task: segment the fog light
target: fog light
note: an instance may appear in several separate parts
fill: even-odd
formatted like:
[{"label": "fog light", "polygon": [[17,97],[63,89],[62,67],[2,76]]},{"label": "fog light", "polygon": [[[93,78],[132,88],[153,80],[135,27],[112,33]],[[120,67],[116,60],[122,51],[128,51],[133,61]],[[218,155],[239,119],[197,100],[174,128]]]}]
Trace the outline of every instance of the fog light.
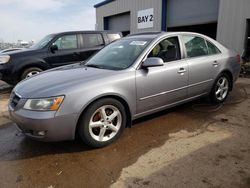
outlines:
[{"label": "fog light", "polygon": [[41,136],[45,136],[46,132],[44,131],[39,131],[38,130],[37,135]]},{"label": "fog light", "polygon": [[38,131],[38,133],[37,134],[41,136],[44,136],[45,135],[45,131]]}]

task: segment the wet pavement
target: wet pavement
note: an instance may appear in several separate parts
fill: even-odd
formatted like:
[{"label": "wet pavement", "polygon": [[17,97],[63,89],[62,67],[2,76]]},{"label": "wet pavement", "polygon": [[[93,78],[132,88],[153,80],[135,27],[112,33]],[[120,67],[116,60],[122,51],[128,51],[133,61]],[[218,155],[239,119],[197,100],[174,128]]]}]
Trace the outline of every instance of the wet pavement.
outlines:
[{"label": "wet pavement", "polygon": [[[242,149],[245,142],[244,156],[237,155],[236,149],[230,153],[236,153],[234,157],[238,160],[244,162],[240,167],[242,171],[237,170],[235,181],[237,183],[242,181],[242,184],[231,184],[231,187],[250,187],[250,135],[248,139],[246,133],[250,133],[249,127],[250,115],[249,111],[250,107],[250,103],[246,92],[250,92],[250,80],[244,79],[239,82],[230,96],[225,105],[220,108],[214,107],[207,108],[198,104],[207,102],[204,100],[200,100],[167,110],[135,121],[132,128],[127,128],[119,139],[114,143],[104,148],[94,150],[86,147],[79,140],[54,143],[45,143],[31,140],[17,133],[14,124],[8,119],[7,104],[9,93],[5,94],[0,94],[0,187],[108,187],[113,184],[113,187],[159,187],[173,185],[180,187],[186,187],[182,181],[182,177],[178,180],[180,184],[174,184],[175,180],[169,177],[168,181],[163,184],[156,184],[163,179],[167,180],[166,176],[156,175],[161,171],[171,175],[173,168],[184,169],[186,160],[189,167],[193,165],[201,168],[205,164],[202,158],[198,158],[195,152],[199,149],[206,148],[205,155],[215,148],[220,148],[221,152],[228,149],[228,147],[211,146],[207,147],[212,142],[218,145],[222,138],[227,138],[236,133],[243,136],[236,137],[241,141],[232,142],[240,144],[232,147]],[[204,178],[196,181],[199,181],[203,187],[215,187],[209,179]],[[224,167],[216,166],[216,160],[212,165],[204,166],[211,172],[210,176],[213,176],[213,172],[214,166],[223,172]],[[225,175],[225,178],[218,182],[219,187],[225,187],[228,177]],[[194,174],[186,168],[186,172],[185,177],[190,179],[195,178]],[[190,144],[177,152],[177,146],[181,148],[184,144],[173,146],[180,141]],[[220,151],[216,150],[208,155],[210,160],[217,156]],[[240,114],[239,118],[245,120],[242,122],[232,118],[235,114]],[[147,158],[152,162],[145,163],[141,162],[141,157],[145,157],[144,162]],[[218,157],[221,160],[228,158],[226,154]],[[164,165],[168,163],[176,164],[173,167]],[[232,122],[236,121],[240,126],[234,126]],[[137,169],[145,169],[145,172],[140,171],[136,174]],[[187,147],[194,149],[187,152]],[[191,137],[194,140],[184,140]],[[166,158],[169,153],[174,154]],[[155,178],[150,177],[153,173]],[[215,124],[209,128],[210,124]],[[200,143],[199,148],[196,143]],[[154,172],[154,168],[159,170]],[[228,174],[225,170],[224,174]]]}]

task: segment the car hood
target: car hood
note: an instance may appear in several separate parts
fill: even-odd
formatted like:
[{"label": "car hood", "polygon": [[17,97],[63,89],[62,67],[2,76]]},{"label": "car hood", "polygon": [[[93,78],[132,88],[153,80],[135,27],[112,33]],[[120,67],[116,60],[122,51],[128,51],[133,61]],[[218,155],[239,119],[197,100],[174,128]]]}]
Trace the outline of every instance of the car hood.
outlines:
[{"label": "car hood", "polygon": [[14,51],[4,53],[4,55],[8,55],[12,57],[16,57],[23,56],[21,57],[25,56],[29,56],[30,54],[34,54],[34,53],[42,51],[40,49],[36,49],[28,48],[26,49],[25,49]]},{"label": "car hood", "polygon": [[86,87],[93,82],[99,80],[119,74],[120,71],[116,71],[104,69],[100,69],[88,67],[83,66],[85,65],[75,64],[77,65],[66,66],[50,70],[39,74],[23,81],[18,84],[14,89],[15,92],[19,94],[23,98],[30,98],[47,97],[51,96],[62,95],[68,92],[73,92],[73,90],[82,87]]}]

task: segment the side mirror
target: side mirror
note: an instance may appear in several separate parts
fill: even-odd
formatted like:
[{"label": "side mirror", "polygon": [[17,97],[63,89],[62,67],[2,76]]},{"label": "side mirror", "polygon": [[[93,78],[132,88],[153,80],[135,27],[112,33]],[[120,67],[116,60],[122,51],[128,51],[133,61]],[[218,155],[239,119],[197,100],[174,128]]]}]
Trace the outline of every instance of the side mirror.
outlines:
[{"label": "side mirror", "polygon": [[148,58],[143,62],[142,66],[146,68],[151,67],[163,66],[164,64],[163,60],[160,58],[154,57],[150,57],[152,58]]},{"label": "side mirror", "polygon": [[54,53],[56,53],[54,52],[58,50],[58,46],[56,44],[52,44],[50,48],[51,52]]}]

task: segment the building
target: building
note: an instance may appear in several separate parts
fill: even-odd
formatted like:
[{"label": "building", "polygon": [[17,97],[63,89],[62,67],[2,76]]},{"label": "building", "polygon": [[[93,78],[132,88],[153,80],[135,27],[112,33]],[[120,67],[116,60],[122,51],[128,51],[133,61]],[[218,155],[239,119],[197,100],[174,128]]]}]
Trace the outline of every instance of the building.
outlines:
[{"label": "building", "polygon": [[250,37],[250,0],[171,0],[105,0],[95,5],[96,11],[96,29],[101,30],[111,30],[120,31],[125,35],[131,33],[153,31],[190,31],[202,33],[216,39],[227,47],[235,50],[241,54],[245,49],[250,48]]}]

